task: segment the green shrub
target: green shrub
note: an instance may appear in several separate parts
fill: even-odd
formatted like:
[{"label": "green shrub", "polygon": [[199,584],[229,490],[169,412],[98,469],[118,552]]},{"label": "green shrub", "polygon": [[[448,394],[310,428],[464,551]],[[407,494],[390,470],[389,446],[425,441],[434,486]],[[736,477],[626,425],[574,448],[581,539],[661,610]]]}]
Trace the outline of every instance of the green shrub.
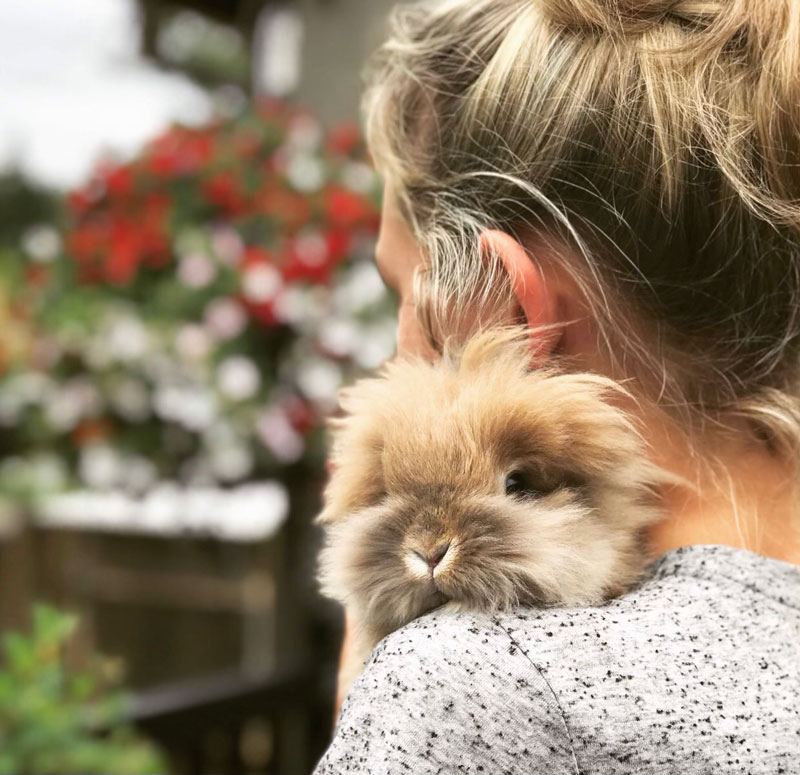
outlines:
[{"label": "green shrub", "polygon": [[2,637],[0,677],[0,775],[88,775],[104,773],[131,775],[167,772],[165,762],[154,746],[139,736],[125,721],[125,698],[119,686],[119,670],[112,661],[94,657],[76,665],[68,657],[77,624],[77,618],[41,604],[33,610],[33,628],[30,634],[11,632]]}]

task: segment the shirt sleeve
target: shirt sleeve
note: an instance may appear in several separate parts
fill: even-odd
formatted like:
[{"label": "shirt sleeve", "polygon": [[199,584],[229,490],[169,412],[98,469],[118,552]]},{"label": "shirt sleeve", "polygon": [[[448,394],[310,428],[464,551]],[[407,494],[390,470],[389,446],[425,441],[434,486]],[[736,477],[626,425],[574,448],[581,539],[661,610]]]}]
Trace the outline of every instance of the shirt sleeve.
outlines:
[{"label": "shirt sleeve", "polygon": [[535,665],[490,618],[439,611],[415,621],[386,638],[377,647],[345,700],[331,745],[313,775],[367,775],[481,773],[488,775],[559,775],[578,772],[570,738],[557,698]]}]

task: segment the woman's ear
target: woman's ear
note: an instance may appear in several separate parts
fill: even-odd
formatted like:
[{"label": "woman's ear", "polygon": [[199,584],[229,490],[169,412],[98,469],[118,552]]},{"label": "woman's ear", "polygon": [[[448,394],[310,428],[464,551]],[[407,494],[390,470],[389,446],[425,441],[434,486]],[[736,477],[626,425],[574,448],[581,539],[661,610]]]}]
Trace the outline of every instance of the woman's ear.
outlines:
[{"label": "woman's ear", "polygon": [[559,341],[562,333],[562,321],[559,316],[557,296],[553,287],[548,288],[545,277],[520,243],[507,233],[497,230],[486,230],[481,235],[481,249],[487,253],[494,253],[502,263],[509,277],[513,293],[520,308],[525,317],[529,331],[533,363],[540,365],[548,360]]}]

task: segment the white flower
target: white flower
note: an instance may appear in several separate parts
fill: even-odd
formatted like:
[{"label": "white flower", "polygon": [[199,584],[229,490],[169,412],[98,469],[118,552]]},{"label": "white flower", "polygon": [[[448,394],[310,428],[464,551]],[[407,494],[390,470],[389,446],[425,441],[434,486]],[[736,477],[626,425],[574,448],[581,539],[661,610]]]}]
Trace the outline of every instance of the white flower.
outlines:
[{"label": "white flower", "polygon": [[39,372],[29,371],[10,377],[5,384],[5,388],[9,393],[18,395],[25,403],[32,404],[40,403],[50,396],[55,387],[55,383],[50,376]]},{"label": "white flower", "polygon": [[291,186],[300,193],[314,193],[322,187],[325,181],[325,175],[323,166],[320,160],[313,156],[303,153],[297,153],[290,157],[286,173],[287,178]]},{"label": "white flower", "polygon": [[54,454],[44,454],[35,456],[32,461],[32,471],[36,492],[53,492],[62,490],[66,487],[68,480],[67,466],[62,458]]},{"label": "white flower", "polygon": [[57,390],[54,382],[48,375],[37,372],[24,372],[19,374],[5,378],[0,383],[0,425],[13,426],[18,422],[23,411],[30,405],[45,404]]},{"label": "white flower", "polygon": [[291,424],[286,414],[280,407],[276,406],[264,412],[258,419],[256,429],[263,444],[276,459],[283,463],[293,463],[301,458],[304,450],[304,440]]},{"label": "white flower", "polygon": [[186,360],[200,360],[206,357],[210,351],[211,345],[210,339],[207,333],[203,327],[197,324],[187,324],[180,328],[175,338],[175,348],[179,355]]},{"label": "white flower", "polygon": [[231,298],[220,298],[210,302],[206,308],[204,317],[207,329],[212,336],[218,340],[223,341],[233,339],[241,334],[247,325],[247,316],[245,311],[237,301]]},{"label": "white flower", "polygon": [[191,431],[200,431],[208,427],[216,419],[218,406],[214,396],[205,388],[198,386],[161,385],[156,390],[153,397],[154,408],[158,416],[167,421],[176,423]]},{"label": "white flower", "polygon": [[355,264],[344,280],[335,287],[333,294],[334,307],[343,314],[355,314],[369,306],[377,303],[387,297],[387,290],[376,268],[372,262],[363,261]]},{"label": "white flower", "polygon": [[225,358],[220,364],[217,370],[217,380],[220,391],[227,397],[235,401],[245,401],[256,394],[261,384],[261,378],[258,369],[252,360],[244,356],[237,355]]},{"label": "white flower", "polygon": [[328,248],[327,243],[322,234],[316,231],[307,231],[299,234],[294,243],[295,252],[302,263],[311,267],[315,267],[323,265],[328,260]]},{"label": "white flower", "polygon": [[80,453],[78,469],[80,477],[85,484],[91,488],[102,490],[109,489],[118,483],[124,471],[124,467],[119,455],[113,448],[105,444],[97,443],[83,448]]},{"label": "white flower", "polygon": [[349,162],[344,167],[342,171],[342,181],[345,186],[358,193],[365,194],[369,193],[376,185],[376,175],[373,169],[367,164],[363,162]]},{"label": "white flower", "polygon": [[119,361],[128,362],[140,359],[147,353],[150,343],[150,336],[141,320],[131,315],[121,315],[113,318],[106,333],[105,342],[109,356]]},{"label": "white flower", "polygon": [[396,347],[396,323],[392,318],[380,323],[362,327],[361,341],[353,353],[354,358],[358,366],[371,370],[377,368],[386,360],[394,355]]},{"label": "white flower", "polygon": [[334,408],[337,400],[337,392],[342,382],[342,374],[338,365],[331,361],[326,359],[310,357],[300,362],[297,373],[297,382],[303,392],[308,398],[324,408]]},{"label": "white flower", "polygon": [[71,431],[77,426],[81,419],[81,408],[73,399],[69,394],[57,392],[45,406],[45,414],[47,421],[51,428],[59,432]]},{"label": "white flower", "polygon": [[316,286],[293,285],[286,288],[277,298],[274,307],[274,311],[278,319],[292,326],[301,334],[311,334],[317,327],[327,311],[327,303],[329,295],[326,289]]},{"label": "white flower", "polygon": [[218,413],[218,407],[215,397],[207,389],[198,388],[187,392],[182,396],[183,406],[180,415],[180,422],[185,428],[195,431],[199,431],[206,427],[214,420]]},{"label": "white flower", "polygon": [[240,261],[244,251],[244,245],[242,239],[236,231],[227,226],[216,226],[212,232],[212,245],[215,253],[221,262],[230,266],[236,266]]},{"label": "white flower", "polygon": [[276,268],[267,264],[262,263],[250,267],[246,269],[242,278],[242,290],[246,298],[255,303],[262,303],[271,300],[281,288],[282,282],[280,274]]},{"label": "white flower", "polygon": [[328,352],[337,357],[348,357],[360,347],[360,328],[353,320],[345,318],[332,318],[320,327],[318,338],[320,345]]},{"label": "white flower", "polygon": [[61,240],[58,233],[52,226],[45,224],[38,224],[26,230],[22,237],[22,246],[25,253],[34,261],[40,263],[50,263],[57,257],[61,247]]},{"label": "white flower", "polygon": [[127,377],[115,381],[111,386],[108,397],[112,406],[119,415],[130,422],[141,422],[150,415],[149,392],[144,382],[138,379]]},{"label": "white flower", "polygon": [[246,477],[252,470],[254,461],[251,453],[246,446],[229,446],[219,448],[212,453],[210,459],[211,468],[215,475],[222,481],[235,481]]},{"label": "white flower", "polygon": [[103,400],[96,386],[86,377],[76,377],[69,380],[51,393],[44,406],[46,417],[51,426],[60,431],[67,431],[73,429],[82,418],[97,416],[103,408]]},{"label": "white flower", "polygon": [[157,480],[158,472],[156,466],[149,460],[141,456],[129,456],[125,460],[124,482],[126,489],[134,493],[143,493],[149,490]]},{"label": "white flower", "polygon": [[178,265],[177,274],[179,280],[189,288],[198,289],[208,286],[214,279],[216,275],[216,267],[212,260],[207,256],[201,253],[191,253],[182,257]]},{"label": "white flower", "polygon": [[288,143],[293,147],[301,150],[312,151],[318,148],[323,138],[323,131],[318,121],[309,115],[299,115],[292,119],[288,128]]}]

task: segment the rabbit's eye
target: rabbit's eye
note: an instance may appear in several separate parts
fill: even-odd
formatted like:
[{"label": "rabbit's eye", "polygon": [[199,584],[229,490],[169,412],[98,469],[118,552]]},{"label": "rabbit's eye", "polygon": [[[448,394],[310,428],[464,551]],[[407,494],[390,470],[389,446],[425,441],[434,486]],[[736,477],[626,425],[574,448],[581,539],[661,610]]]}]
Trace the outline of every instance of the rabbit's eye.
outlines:
[{"label": "rabbit's eye", "polygon": [[505,484],[505,491],[507,495],[515,495],[528,497],[545,495],[547,491],[537,484],[533,482],[530,476],[525,472],[517,470],[512,472],[506,477]]}]

